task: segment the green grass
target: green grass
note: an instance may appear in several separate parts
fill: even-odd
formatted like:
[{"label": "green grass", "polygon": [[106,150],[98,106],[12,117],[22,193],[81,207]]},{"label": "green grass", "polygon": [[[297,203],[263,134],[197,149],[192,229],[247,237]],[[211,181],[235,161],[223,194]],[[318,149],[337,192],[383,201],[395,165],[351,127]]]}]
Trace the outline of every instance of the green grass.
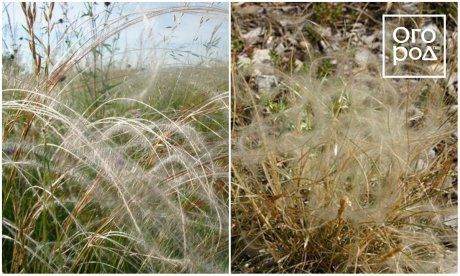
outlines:
[{"label": "green grass", "polygon": [[[4,165],[3,176],[3,219],[9,223],[3,226],[3,233],[32,251],[16,252],[11,239],[3,237],[3,272],[14,271],[13,262],[19,258],[24,258],[19,268],[19,272],[115,272],[192,271],[225,270],[227,261],[225,235],[220,234],[220,245],[212,255],[200,256],[215,264],[213,268],[196,263],[175,265],[142,256],[144,242],[150,242],[161,248],[162,256],[175,259],[185,258],[177,226],[160,226],[171,222],[148,218],[140,218],[139,224],[144,224],[149,235],[144,241],[137,239],[127,214],[121,210],[113,213],[119,201],[117,193],[104,172],[59,150],[55,146],[66,142],[58,136],[72,131],[51,120],[37,120],[30,133],[23,151],[22,162],[33,162],[30,167]],[[210,94],[182,81],[163,78],[163,82],[151,88],[149,99],[142,102],[168,115],[168,119],[192,127],[202,138],[204,143],[212,145],[221,140],[222,149],[214,154],[225,162],[224,142],[226,138],[227,116],[220,102],[209,105]],[[208,202],[197,188],[185,188],[178,195],[185,194],[180,203],[173,197],[168,203],[180,206],[188,205],[187,216],[191,221],[187,232],[195,239],[193,243],[205,252],[215,246],[219,236],[215,229],[216,223],[212,217],[217,215],[213,207],[221,206],[223,215],[227,203],[225,190],[219,196],[220,204]],[[162,115],[140,104],[120,100],[106,105],[91,118],[92,123],[101,122],[100,130],[105,129],[115,122],[101,123],[105,120],[122,116],[121,121],[132,120],[136,123],[163,121]],[[150,153],[140,146],[122,149],[134,140],[125,133],[116,133],[107,142],[114,151],[125,155],[119,162],[135,162],[148,176],[155,164]],[[172,144],[170,149],[157,142],[158,148],[154,154],[161,159],[170,155],[169,150],[191,151],[199,145],[187,145],[188,139],[182,139],[180,131],[168,138],[166,133],[162,133]],[[150,196],[145,188],[139,188],[147,194],[129,196],[141,202],[133,202],[131,211],[142,212],[143,210],[161,213],[161,200],[152,195],[153,202],[149,204]],[[12,154],[20,145],[11,141],[20,141],[20,127],[26,118],[22,117],[15,124],[15,129],[4,143],[3,158],[7,163],[12,161]],[[81,95],[86,91],[70,89],[68,94],[70,106],[83,110],[91,100]],[[166,178],[160,181],[164,187],[165,196],[169,197],[166,186],[179,184],[173,180],[168,184],[168,178],[174,177],[174,171],[182,175],[185,169],[180,165],[172,164]],[[102,93],[109,95],[105,101],[118,97],[116,90],[123,84],[116,82]],[[74,212],[90,189],[97,189],[74,218],[68,212]],[[7,106],[3,109],[4,122],[8,122],[16,113]],[[78,148],[100,143],[95,140],[87,145],[76,143],[66,149],[78,154]],[[124,185],[149,185],[147,179],[138,180],[129,178]],[[13,101],[22,97],[5,95],[4,102]],[[221,167],[223,173],[227,162],[213,164],[213,160],[208,165]],[[78,167],[76,176],[65,176],[69,171]],[[210,189],[214,189],[210,175],[205,177]],[[210,105],[206,111],[196,111],[197,107]],[[23,229],[24,238],[15,228]],[[109,161],[109,165],[117,165],[117,161]],[[197,171],[188,176],[193,179]],[[225,84],[225,74],[220,82]],[[187,170],[197,169],[192,165]],[[88,133],[88,139],[94,134]],[[88,242],[94,239],[94,245]],[[25,257],[16,257],[21,253]],[[105,237],[99,241],[98,236]],[[166,208],[164,212],[172,212]],[[172,232],[163,233],[167,229]]]},{"label": "green grass", "polygon": [[[116,40],[109,48],[101,38],[93,37],[91,45],[80,45],[75,55],[86,53],[80,62],[63,61],[64,65],[71,64],[63,78],[60,71],[47,72],[41,64],[32,64],[32,71],[4,56],[3,69],[3,106],[2,237],[2,271],[6,273],[89,273],[226,272],[228,268],[228,198],[227,175],[228,168],[227,127],[228,76],[225,62],[208,57],[213,66],[182,64],[171,67],[149,69],[133,67],[125,69],[108,62],[113,57]],[[224,14],[222,9],[204,6],[188,8],[176,8],[177,12],[207,13]],[[101,24],[94,13],[88,13],[89,23]],[[35,51],[44,57],[43,65],[48,61],[38,45]],[[44,10],[49,11],[52,7],[44,5]],[[85,8],[95,9],[92,3]]]}]

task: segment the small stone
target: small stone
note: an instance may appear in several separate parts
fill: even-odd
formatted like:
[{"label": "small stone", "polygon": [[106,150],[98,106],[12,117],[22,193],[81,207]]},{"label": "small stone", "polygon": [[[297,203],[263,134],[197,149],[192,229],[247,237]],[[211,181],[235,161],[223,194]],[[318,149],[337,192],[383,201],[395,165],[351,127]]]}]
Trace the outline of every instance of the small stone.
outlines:
[{"label": "small stone", "polygon": [[246,55],[239,55],[237,61],[237,65],[239,68],[243,68],[249,66],[251,63],[251,59]]},{"label": "small stone", "polygon": [[244,39],[247,44],[250,45],[254,44],[260,41],[261,41],[262,29],[263,28],[259,27],[254,29],[253,29],[247,33],[242,35],[242,39]]},{"label": "small stone", "polygon": [[378,49],[382,49],[382,42],[376,42],[372,44],[372,48],[370,49],[374,50]]},{"label": "small stone", "polygon": [[362,36],[361,37],[362,41],[368,46],[372,46],[372,44],[376,37],[376,34],[371,34],[373,35],[365,36],[366,35]]},{"label": "small stone", "polygon": [[332,36],[332,32],[330,27],[326,27],[318,26],[317,29],[318,33],[323,37],[327,37],[327,38],[331,36]]},{"label": "small stone", "polygon": [[[441,42],[443,41],[443,36],[438,27],[434,24],[433,23],[429,23],[429,24],[423,26],[422,28],[422,32],[427,31],[425,30],[430,30],[435,33],[436,37],[435,36],[436,41],[440,43]],[[425,32],[425,36],[426,40],[430,41],[433,38],[431,32]]]},{"label": "small stone", "polygon": [[298,44],[298,40],[293,34],[289,33],[285,35],[285,40],[292,45],[297,46]]},{"label": "small stone", "polygon": [[267,48],[272,49],[274,47],[275,43],[275,38],[274,36],[270,36],[267,40],[266,44]]},{"label": "small stone", "polygon": [[253,59],[254,64],[268,64],[271,62],[271,58],[268,49],[258,49],[254,51],[253,54],[252,61]]},{"label": "small stone", "polygon": [[355,60],[357,64],[361,67],[365,67],[369,65],[370,63],[374,61],[374,57],[372,53],[366,48],[358,48],[355,55]]},{"label": "small stone", "polygon": [[295,69],[294,72],[296,72],[296,73],[300,71],[302,68],[304,64],[304,63],[297,59],[296,58],[294,65],[295,65]]},{"label": "small stone", "polygon": [[259,89],[267,89],[272,88],[277,86],[279,82],[277,77],[272,75],[258,75],[260,76],[256,76],[256,83]]},{"label": "small stone", "polygon": [[267,75],[275,75],[275,68],[270,64],[253,64],[253,71],[252,75],[254,76]]},{"label": "small stone", "polygon": [[275,50],[279,55],[283,55],[284,51],[285,51],[285,48],[283,44],[281,42],[275,49]]},{"label": "small stone", "polygon": [[365,32],[365,28],[363,24],[358,22],[358,23],[353,24],[352,32],[359,36],[360,38]]}]

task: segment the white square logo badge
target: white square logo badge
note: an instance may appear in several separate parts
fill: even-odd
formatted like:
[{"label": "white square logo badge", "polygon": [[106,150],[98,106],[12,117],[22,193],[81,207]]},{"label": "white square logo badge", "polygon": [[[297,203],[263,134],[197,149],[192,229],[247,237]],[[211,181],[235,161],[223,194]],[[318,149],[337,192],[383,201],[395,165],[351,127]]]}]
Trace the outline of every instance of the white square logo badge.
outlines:
[{"label": "white square logo badge", "polygon": [[383,78],[446,78],[446,15],[383,15],[382,62],[382,74]]}]

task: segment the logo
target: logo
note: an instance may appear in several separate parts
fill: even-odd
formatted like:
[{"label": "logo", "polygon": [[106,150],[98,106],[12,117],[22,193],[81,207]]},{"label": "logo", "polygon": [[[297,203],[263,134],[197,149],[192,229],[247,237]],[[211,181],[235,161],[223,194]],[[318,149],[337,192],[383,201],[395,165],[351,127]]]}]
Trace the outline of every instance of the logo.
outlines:
[{"label": "logo", "polygon": [[383,15],[382,64],[382,74],[384,78],[446,78],[446,15]]}]

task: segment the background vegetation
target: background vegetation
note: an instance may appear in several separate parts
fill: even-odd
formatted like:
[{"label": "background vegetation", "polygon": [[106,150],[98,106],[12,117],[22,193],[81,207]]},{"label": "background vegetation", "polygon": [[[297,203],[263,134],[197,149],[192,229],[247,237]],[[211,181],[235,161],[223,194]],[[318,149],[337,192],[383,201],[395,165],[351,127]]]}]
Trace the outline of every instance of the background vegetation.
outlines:
[{"label": "background vegetation", "polygon": [[[228,265],[228,190],[227,103],[228,99],[227,60],[218,54],[226,47],[220,38],[222,25],[227,19],[227,6],[202,4],[133,8],[129,5],[98,2],[77,4],[55,3],[3,3],[3,38],[2,101],[3,113],[2,166],[2,272],[23,273],[213,272],[226,272]],[[189,41],[186,37],[173,40],[184,26],[196,26]],[[139,44],[133,45],[133,33],[139,35]],[[24,19],[22,25],[15,25],[19,16]],[[172,22],[167,27],[161,27],[161,22]]]}]

